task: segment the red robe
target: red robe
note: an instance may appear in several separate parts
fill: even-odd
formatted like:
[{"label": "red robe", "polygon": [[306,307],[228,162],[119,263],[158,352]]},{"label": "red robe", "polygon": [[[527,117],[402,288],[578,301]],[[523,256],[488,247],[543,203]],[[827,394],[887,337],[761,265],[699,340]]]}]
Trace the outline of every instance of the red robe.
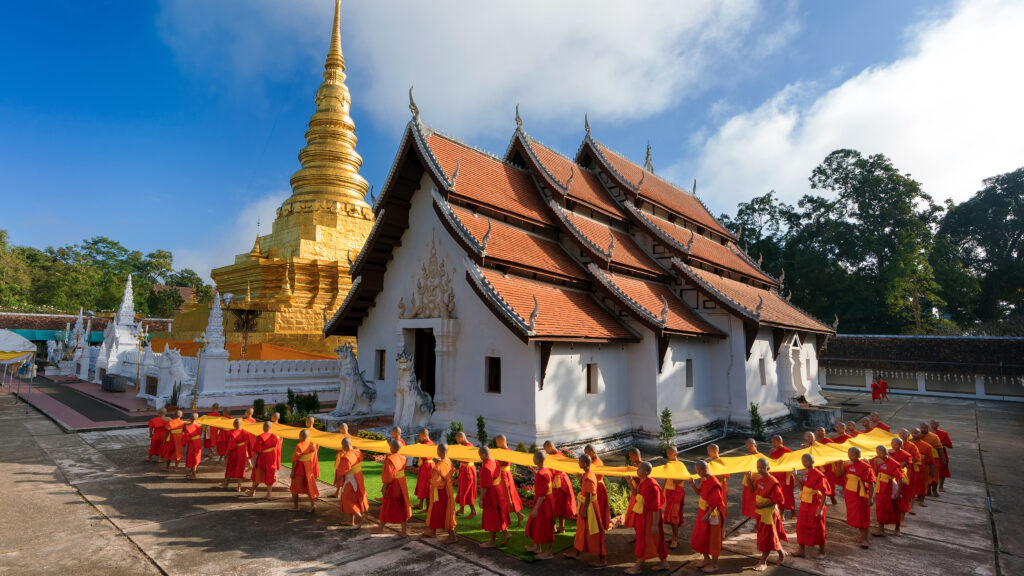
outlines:
[{"label": "red robe", "polygon": [[271,486],[276,482],[277,471],[280,467],[280,462],[277,455],[280,448],[280,438],[269,432],[264,432],[255,438],[254,445],[254,454],[256,458],[256,464],[252,472],[251,479],[256,485],[263,484]]},{"label": "red robe", "polygon": [[887,383],[884,379],[880,379],[878,383],[880,395],[882,399],[887,399]]},{"label": "red robe", "polygon": [[[553,472],[547,468],[542,468],[535,474],[534,481],[535,504],[527,523],[525,531],[526,536],[536,544],[549,543],[554,542],[554,513],[551,490],[551,485],[553,481]],[[539,506],[535,503],[544,497]]]},{"label": "red robe", "polygon": [[510,514],[521,511],[523,508],[522,502],[517,490],[511,470],[511,464],[506,462],[497,461],[500,468],[502,490],[509,505]]},{"label": "red robe", "polygon": [[[432,475],[432,471],[435,464],[433,460],[420,458],[416,485],[414,491],[416,498],[422,501],[428,500],[431,494],[430,485],[430,480]],[[425,445],[434,445],[434,443],[429,439],[422,443]]]},{"label": "red robe", "polygon": [[880,428],[884,430],[884,431],[891,432],[891,430],[889,426],[883,422],[880,421],[876,424],[872,425],[872,430],[876,428]]},{"label": "red robe", "polygon": [[769,552],[783,549],[780,542],[788,540],[782,520],[782,516],[779,508],[784,502],[784,495],[782,489],[782,485],[776,478],[769,474],[768,476],[760,476],[754,481],[755,504],[766,504],[769,500],[776,505],[769,508],[758,509],[757,526],[757,547],[760,552]]},{"label": "red robe", "polygon": [[844,469],[844,497],[846,508],[846,519],[849,526],[858,529],[868,529],[871,523],[870,512],[870,501],[868,495],[868,486],[873,485],[876,480],[874,469],[862,459],[846,465]]},{"label": "red robe", "polygon": [[246,436],[247,433],[239,429],[235,429],[225,434],[228,448],[225,475],[226,479],[245,478],[246,462],[251,456],[249,449],[249,445]]},{"label": "red robe", "polygon": [[881,393],[879,384],[876,382],[872,382],[870,386],[871,390],[871,396],[873,400],[877,400],[881,399]]},{"label": "red robe", "polygon": [[[477,497],[477,473],[475,465],[469,462],[461,462],[458,471],[458,491],[456,497],[456,504],[460,506],[474,505]],[[473,447],[472,443],[466,442],[461,445],[468,447]]]},{"label": "red robe", "polygon": [[[824,474],[827,481],[828,489],[825,495],[831,497],[835,495],[835,488],[839,481],[836,469],[833,465],[827,465],[819,467],[819,468]],[[831,439],[827,437],[816,441],[821,444],[826,444],[833,443]]]},{"label": "red robe", "polygon": [[[597,487],[599,483],[595,472],[589,471],[583,474],[581,481],[581,489],[578,502],[580,506],[577,517],[577,527],[573,547],[580,552],[587,552],[600,557],[606,556],[605,535],[608,525],[598,500]],[[585,512],[583,506],[589,497]]]},{"label": "red robe", "polygon": [[483,530],[493,533],[506,531],[510,521],[509,505],[502,482],[502,475],[497,462],[492,458],[481,464],[478,479],[483,492],[481,499],[482,516],[481,523]]},{"label": "red robe", "polygon": [[[246,431],[246,439],[249,445],[249,449],[251,454],[255,454],[255,441],[256,435]],[[244,423],[256,423],[255,419],[251,417],[247,418],[243,418],[242,421]]]},{"label": "red robe", "polygon": [[634,553],[636,557],[640,561],[653,558],[667,559],[668,551],[664,535],[664,526],[662,521],[655,522],[655,513],[664,508],[666,501],[662,488],[654,478],[648,478],[639,484],[636,501],[634,505],[634,527],[636,534]]},{"label": "red robe", "polygon": [[816,468],[806,472],[806,477],[800,495],[801,504],[799,510],[796,526],[797,539],[799,544],[805,546],[821,546],[825,544],[826,538],[825,522],[827,506],[822,508],[822,518],[816,516],[818,508],[831,489],[825,476],[821,471]]},{"label": "red robe", "polygon": [[[780,481],[780,489],[784,497],[784,501],[780,506],[780,510],[795,510],[795,505],[794,492],[795,482],[792,472],[771,472],[771,475]],[[792,450],[784,446],[778,449],[774,449],[769,453],[769,457],[773,459],[779,458],[783,455],[792,451]]]},{"label": "red robe", "polygon": [[[203,433],[202,448],[214,448],[218,429],[208,426],[203,426]],[[212,411],[206,415],[214,418],[220,416],[219,411]]]},{"label": "red robe", "polygon": [[186,467],[191,469],[197,467],[201,461],[202,449],[202,433],[203,427],[198,424],[189,424],[183,429],[184,440],[187,447],[186,456]]},{"label": "red robe", "polygon": [[[691,548],[695,552],[716,557],[721,556],[722,535],[725,518],[726,507],[721,484],[719,480],[712,475],[702,479],[699,488],[700,496],[697,515],[694,522],[694,527],[691,538]],[[705,517],[710,509],[712,518],[706,522]]]},{"label": "red robe", "polygon": [[307,440],[298,442],[295,447],[292,458],[292,474],[290,488],[291,494],[308,494],[312,500],[319,496],[317,481],[319,473],[319,466],[317,454],[318,446]]},{"label": "red robe", "polygon": [[446,457],[436,463],[432,469],[430,481],[430,501],[427,512],[427,524],[429,529],[435,530],[439,529],[454,530],[457,523],[455,512],[455,500],[452,480],[454,473],[454,466],[451,460]]},{"label": "red robe", "polygon": [[932,476],[937,470],[940,463],[935,454],[934,446],[922,439],[915,442],[921,456],[921,464],[920,473],[918,477],[918,484],[915,489],[915,493],[919,496],[923,495],[927,495],[929,486],[936,481]]},{"label": "red robe", "polygon": [[[603,480],[603,475],[595,473],[597,484],[597,490],[598,506],[604,517],[604,525],[607,526],[610,524],[610,509],[608,499],[607,488]],[[595,456],[592,460],[592,467],[599,466],[604,466],[603,462],[600,458]]]},{"label": "red robe", "polygon": [[755,506],[755,490],[754,483],[759,475],[755,472],[750,473],[750,480],[748,480],[748,475],[744,473],[742,478],[741,511],[742,516],[750,518],[756,518],[759,516]]},{"label": "red robe", "polygon": [[148,421],[148,426],[150,430],[150,446],[148,456],[154,456],[162,457],[163,455],[167,421],[163,417],[157,416]]},{"label": "red robe", "polygon": [[899,510],[899,500],[893,488],[894,482],[897,486],[902,482],[903,474],[901,467],[897,461],[890,457],[878,465],[876,495],[875,499],[876,507],[876,517],[879,524],[896,524],[902,519]]},{"label": "red robe", "polygon": [[[567,473],[552,470],[553,479],[552,483],[553,509],[554,516],[557,518],[575,518],[577,510],[575,494]],[[556,451],[555,455],[560,456],[565,456],[562,452]]]},{"label": "red robe", "polygon": [[895,460],[900,464],[903,474],[901,481],[901,487],[900,496],[898,504],[898,511],[901,516],[910,511],[913,494],[910,488],[910,471],[913,466],[913,456],[909,451],[903,449],[890,452],[890,457]]},{"label": "red robe", "polygon": [[666,504],[663,513],[663,523],[678,526],[682,526],[684,523],[683,509],[685,504],[686,488],[686,482],[679,480],[667,479],[665,484],[664,491],[666,499]]},{"label": "red robe", "polygon": [[230,434],[230,430],[220,429],[214,429],[216,450],[219,457],[227,454],[229,448],[228,444],[228,435]]},{"label": "red robe", "polygon": [[381,503],[380,520],[385,523],[405,523],[411,518],[412,513],[405,474],[406,464],[406,458],[398,454],[389,454],[383,463],[381,477],[384,488]]},{"label": "red robe", "polygon": [[342,453],[336,469],[336,476],[341,479],[342,492],[340,500],[340,509],[343,514],[361,514],[366,512],[369,508],[361,465],[364,456],[360,451],[353,449]]},{"label": "red robe", "polygon": [[940,460],[939,469],[939,478],[947,478],[951,477],[948,459],[948,453],[947,449],[953,449],[953,444],[949,435],[947,432],[941,429],[936,429],[934,433],[938,436],[942,445],[941,453],[942,452],[944,462]]},{"label": "red robe", "polygon": [[911,458],[910,463],[907,469],[907,482],[904,487],[908,499],[914,499],[918,494],[918,485],[920,480],[921,468],[921,455],[916,445],[912,442],[908,441],[903,443],[903,451],[909,453]]},{"label": "red robe", "polygon": [[184,456],[185,443],[184,438],[184,432],[185,422],[180,419],[176,418],[168,421],[165,428],[166,434],[163,449],[163,456],[165,460],[177,462],[181,461]]}]

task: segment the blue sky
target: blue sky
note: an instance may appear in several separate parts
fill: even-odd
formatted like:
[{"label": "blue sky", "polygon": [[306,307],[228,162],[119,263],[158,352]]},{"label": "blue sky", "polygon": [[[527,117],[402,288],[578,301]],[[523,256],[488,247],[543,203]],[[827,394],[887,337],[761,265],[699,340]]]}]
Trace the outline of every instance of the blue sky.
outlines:
[{"label": "blue sky", "polygon": [[[809,172],[832,148],[847,147],[887,154],[937,198],[963,200],[980,187],[981,179],[1024,164],[1023,140],[1001,128],[1024,123],[1014,99],[1024,92],[1010,55],[1024,53],[1019,35],[1024,18],[1020,3],[978,2],[586,2],[490,4],[447,1],[431,3],[344,1],[341,29],[365,178],[380,188],[391,164],[408,113],[405,90],[413,83],[424,120],[487,150],[502,154],[513,129],[514,104],[519,102],[527,131],[568,155],[576,152],[587,111],[596,138],[640,161],[650,140],[656,171],[687,185],[696,177],[700,197],[716,212],[734,210],[736,203],[774,189],[791,202],[806,192]],[[328,45],[333,4],[330,0],[182,2],[35,2],[7,5],[0,29],[3,88],[0,92],[0,191],[6,207],[0,221],[14,243],[45,247],[103,234],[140,250],[174,249],[178,266],[190,265],[204,274],[250,248],[259,214],[267,231],[275,207],[287,194]]]}]

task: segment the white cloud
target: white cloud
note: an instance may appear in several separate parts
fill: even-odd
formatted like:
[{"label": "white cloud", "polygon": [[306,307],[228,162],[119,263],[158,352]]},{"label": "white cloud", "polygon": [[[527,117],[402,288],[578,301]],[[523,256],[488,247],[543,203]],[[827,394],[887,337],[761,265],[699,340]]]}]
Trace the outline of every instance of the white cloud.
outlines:
[{"label": "white cloud", "polygon": [[175,256],[175,269],[191,268],[207,281],[211,282],[210,271],[214,268],[233,264],[235,255],[247,253],[252,247],[255,239],[257,222],[260,222],[260,235],[269,234],[278,207],[290,196],[290,192],[283,192],[270,193],[242,207],[238,212],[233,224],[224,227],[220,234],[212,234],[207,245],[198,248],[178,247],[172,251]]},{"label": "white cloud", "polygon": [[[578,127],[584,112],[607,123],[652,116],[715,84],[735,64],[744,66],[782,47],[799,29],[792,11],[786,11],[781,24],[763,32],[754,23],[768,17],[755,0],[625,2],[597,0],[486,2],[404,0],[384,2],[351,2],[343,4],[343,43],[350,74],[361,80],[350,83],[356,107],[367,109],[384,125],[394,127],[407,121],[407,88],[415,84],[417,101],[426,121],[465,137],[495,129],[507,130],[517,101],[527,124],[551,122]],[[322,65],[327,46],[332,2],[283,3],[275,0],[255,0],[243,3],[194,0],[163,5],[158,27],[183,66],[214,76],[274,79],[291,67]]]},{"label": "white cloud", "polygon": [[865,154],[884,153],[901,171],[911,173],[938,202],[950,197],[961,202],[980,188],[980,180],[1024,165],[1024,140],[1019,132],[1024,125],[1024,74],[1020,74],[1020,56],[1024,51],[1024,2],[981,0],[959,4],[950,16],[912,27],[907,56],[885,66],[868,68],[818,97],[807,98],[815,90],[813,84],[792,84],[754,110],[731,117],[699,144],[703,147],[694,170],[683,165],[673,166],[674,175],[696,173],[705,199],[715,211],[735,209],[736,203],[775,189],[785,201],[793,201],[810,191],[807,179],[814,167],[833,149],[854,148]]}]

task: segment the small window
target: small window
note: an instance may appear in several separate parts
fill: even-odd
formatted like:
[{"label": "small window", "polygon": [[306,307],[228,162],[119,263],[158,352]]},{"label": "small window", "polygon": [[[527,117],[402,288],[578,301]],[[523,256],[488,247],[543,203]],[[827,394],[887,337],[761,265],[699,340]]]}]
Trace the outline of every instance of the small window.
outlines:
[{"label": "small window", "polygon": [[485,358],[485,374],[486,392],[497,394],[501,394],[501,358],[489,356]]},{"label": "small window", "polygon": [[693,375],[693,359],[685,359],[685,388],[691,388],[694,386]]},{"label": "small window", "polygon": [[386,350],[379,349],[375,351],[375,380],[384,380],[386,373]]},{"label": "small window", "polygon": [[761,386],[767,386],[766,366],[766,362],[763,357],[759,359],[759,370],[760,380]]},{"label": "small window", "polygon": [[595,363],[588,363],[586,366],[586,390],[588,395],[593,395],[598,393],[598,365]]},{"label": "small window", "polygon": [[806,365],[806,372],[808,377],[810,377],[811,373],[811,363],[809,358],[805,359]]}]

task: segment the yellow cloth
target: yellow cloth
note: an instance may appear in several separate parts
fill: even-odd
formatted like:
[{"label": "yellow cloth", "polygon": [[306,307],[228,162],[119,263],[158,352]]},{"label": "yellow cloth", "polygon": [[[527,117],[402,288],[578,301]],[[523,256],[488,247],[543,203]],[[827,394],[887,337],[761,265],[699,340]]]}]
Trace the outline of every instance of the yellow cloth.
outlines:
[{"label": "yellow cloth", "polygon": [[801,490],[800,494],[800,498],[801,502],[809,504],[813,503],[815,496],[821,493],[820,491],[811,488],[805,485]]},{"label": "yellow cloth", "polygon": [[699,510],[704,511],[707,507],[707,503],[705,499],[701,497],[698,502],[698,506]]},{"label": "yellow cloth", "polygon": [[[591,495],[590,503],[587,509],[587,524],[588,534],[597,534],[599,531],[599,525],[597,517],[596,499],[596,495]],[[580,502],[584,502],[586,494],[581,491],[579,495]]]},{"label": "yellow cloth", "polygon": [[845,490],[857,493],[860,497],[867,497],[867,492],[861,479],[857,476],[853,474],[847,474],[845,486]]},{"label": "yellow cloth", "polygon": [[635,501],[633,509],[634,514],[644,514],[644,497],[640,494],[636,494]]},{"label": "yellow cloth", "polygon": [[[774,506],[756,509],[762,524],[769,525],[773,524],[774,520],[774,512],[777,507],[773,505]],[[760,506],[774,502],[769,498],[760,496],[756,496],[755,502],[756,506]]]}]

